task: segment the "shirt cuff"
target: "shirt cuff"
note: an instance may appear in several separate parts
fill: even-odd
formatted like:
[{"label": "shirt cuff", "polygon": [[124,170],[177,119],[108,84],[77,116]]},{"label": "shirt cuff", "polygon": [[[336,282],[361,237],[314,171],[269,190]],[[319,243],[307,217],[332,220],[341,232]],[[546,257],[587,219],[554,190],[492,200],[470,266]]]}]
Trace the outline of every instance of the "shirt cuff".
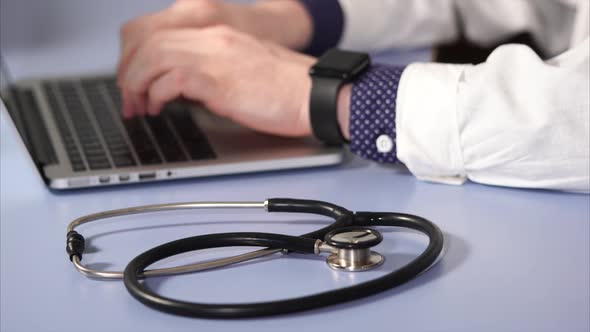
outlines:
[{"label": "shirt cuff", "polygon": [[397,145],[397,156],[417,178],[422,180],[452,184],[462,184],[467,178],[460,146],[459,131],[457,120],[457,95],[465,66],[461,65],[414,63],[408,66],[400,82],[397,99],[396,121]]},{"label": "shirt cuff", "polygon": [[301,4],[305,7],[312,20],[313,28],[313,35],[311,41],[304,51],[306,53],[311,55],[318,56],[322,54],[329,49],[335,47],[340,41],[344,27],[344,15],[342,9],[338,0],[299,0]]},{"label": "shirt cuff", "polygon": [[397,162],[396,133],[396,103],[398,87],[405,66],[383,66],[375,65],[361,75],[357,81],[353,84],[350,107],[350,147],[352,152],[365,158],[385,163],[393,163]]}]

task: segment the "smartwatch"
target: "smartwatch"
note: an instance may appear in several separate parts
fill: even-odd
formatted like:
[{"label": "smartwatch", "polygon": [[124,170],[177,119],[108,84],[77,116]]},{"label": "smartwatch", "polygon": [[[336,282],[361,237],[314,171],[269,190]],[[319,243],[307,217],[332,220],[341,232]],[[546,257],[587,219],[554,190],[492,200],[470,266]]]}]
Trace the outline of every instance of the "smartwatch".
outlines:
[{"label": "smartwatch", "polygon": [[366,69],[370,66],[370,58],[368,54],[341,50],[337,49],[331,49],[321,56],[316,64],[311,68],[309,73],[312,80],[312,87],[310,99],[310,121],[314,136],[319,140],[328,145],[340,145],[346,142],[341,132],[337,116],[337,101],[338,93],[342,85],[353,80],[357,77]]}]

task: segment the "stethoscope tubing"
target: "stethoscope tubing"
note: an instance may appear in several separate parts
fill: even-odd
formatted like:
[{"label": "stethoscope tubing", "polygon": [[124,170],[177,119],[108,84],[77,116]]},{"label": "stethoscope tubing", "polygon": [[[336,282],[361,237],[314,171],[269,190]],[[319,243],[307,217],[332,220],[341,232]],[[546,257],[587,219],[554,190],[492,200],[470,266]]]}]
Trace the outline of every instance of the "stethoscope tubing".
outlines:
[{"label": "stethoscope tubing", "polygon": [[186,302],[162,296],[149,289],[146,284],[140,282],[141,274],[146,267],[160,260],[177,254],[204,249],[229,246],[262,246],[277,249],[283,249],[306,253],[315,253],[318,239],[267,233],[228,233],[212,234],[190,237],[166,243],[146,251],[130,261],[124,272],[124,285],[132,296],[149,307],[168,313],[190,317],[227,319],[256,317],[299,312],[359,299],[393,288],[406,282],[428,269],[437,262],[444,247],[444,236],[438,227],[426,219],[413,215],[393,213],[369,213],[361,212],[354,215],[359,225],[368,226],[386,226],[410,228],[425,234],[429,237],[429,243],[426,249],[416,258],[404,266],[381,277],[351,286],[296,298],[275,301],[248,303],[225,303],[219,304]]},{"label": "stethoscope tubing", "polygon": [[[109,218],[165,211],[215,209],[258,209],[270,212],[294,212],[320,214],[335,219],[329,226],[300,236],[316,238],[321,237],[329,231],[343,226],[350,225],[352,212],[338,205],[320,201],[282,198],[276,198],[258,202],[253,201],[233,202],[185,202],[147,205],[104,211],[83,216],[72,221],[67,228],[67,240],[69,245],[72,238],[77,236],[81,243],[81,251],[75,254],[70,254],[70,259],[77,271],[89,278],[108,280],[118,280],[123,279],[124,271],[107,271],[90,268],[82,263],[82,254],[84,250],[84,238],[76,232],[76,228],[88,223]],[[282,251],[282,249],[263,249],[216,260],[167,268],[154,269],[143,271],[143,277],[163,276],[204,271],[267,256]]]},{"label": "stethoscope tubing", "polygon": [[[436,225],[426,219],[413,215],[397,213],[353,212],[339,206],[321,201],[280,198],[275,198],[260,202],[196,202],[148,205],[101,212],[79,218],[69,223],[66,248],[71,261],[79,272],[89,277],[104,279],[124,279],[125,286],[132,295],[146,305],[170,313],[193,317],[214,318],[234,318],[253,317],[297,312],[349,301],[365,297],[397,286],[424,272],[438,261],[444,250],[444,236]],[[413,229],[427,235],[429,239],[429,244],[422,254],[403,267],[373,280],[343,288],[297,298],[258,303],[218,304],[183,302],[158,295],[138,280],[148,276],[167,275],[200,271],[236,263],[282,251],[310,252],[322,246],[321,240],[327,233],[350,226],[389,226]],[[264,209],[268,212],[289,212],[318,214],[332,218],[333,223],[316,231],[299,236],[263,233],[225,233],[204,235],[182,239],[160,245],[141,254],[132,260],[123,272],[94,270],[81,263],[85,245],[85,238],[77,232],[76,228],[86,223],[112,217],[161,211],[214,208],[233,209]],[[219,260],[162,269],[144,270],[150,265],[166,257],[179,253],[223,246],[245,246],[266,246],[268,248]]]}]

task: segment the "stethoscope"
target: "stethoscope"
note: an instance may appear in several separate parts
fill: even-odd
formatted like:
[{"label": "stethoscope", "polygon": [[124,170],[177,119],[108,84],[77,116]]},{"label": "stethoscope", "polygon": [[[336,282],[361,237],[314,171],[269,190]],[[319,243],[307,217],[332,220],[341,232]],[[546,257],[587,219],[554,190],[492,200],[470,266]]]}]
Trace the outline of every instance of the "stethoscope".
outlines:
[{"label": "stethoscope", "polygon": [[[313,309],[363,298],[398,286],[427,270],[437,262],[442,255],[444,246],[444,237],[439,228],[428,220],[415,215],[387,212],[353,212],[333,204],[320,201],[282,198],[275,198],[260,202],[198,202],[149,205],[106,211],[81,217],[68,224],[66,250],[75,268],[86,277],[102,279],[123,279],[126,288],[133,297],[148,306],[161,311],[184,316],[207,318],[238,318],[264,316],[290,313]],[[213,269],[281,252],[293,252],[320,255],[327,252],[327,265],[333,269],[344,271],[367,271],[384,263],[384,256],[370,249],[382,241],[383,237],[378,231],[367,226],[388,226],[412,229],[428,235],[429,243],[425,250],[416,258],[404,266],[381,277],[351,286],[297,298],[266,302],[214,304],[181,301],[159,295],[139,281],[145,277],[171,275]],[[292,236],[269,233],[247,232],[208,234],[184,238],[160,245],[139,255],[129,262],[124,271],[104,271],[93,269],[80,263],[85,249],[85,238],[74,229],[85,223],[119,216],[160,211],[195,209],[220,209],[263,209],[269,212],[283,212],[316,214],[333,218],[334,222],[328,226],[300,236]],[[168,257],[187,252],[205,249],[231,246],[258,246],[267,248],[213,261],[168,268],[145,270],[148,266]]]}]

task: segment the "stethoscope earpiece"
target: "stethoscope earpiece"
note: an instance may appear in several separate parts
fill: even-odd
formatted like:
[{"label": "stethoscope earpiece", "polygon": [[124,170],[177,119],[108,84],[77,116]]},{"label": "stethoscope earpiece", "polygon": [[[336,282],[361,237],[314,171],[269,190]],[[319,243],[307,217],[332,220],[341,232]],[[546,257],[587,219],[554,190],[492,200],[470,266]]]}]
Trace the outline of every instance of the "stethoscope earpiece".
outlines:
[{"label": "stethoscope earpiece", "polygon": [[342,270],[354,272],[359,271],[366,271],[380,266],[385,260],[384,256],[376,252],[369,250],[373,247],[382,242],[383,238],[380,232],[370,228],[360,227],[349,227],[334,230],[325,235],[325,242],[321,243],[319,247],[319,252],[326,251],[331,252],[326,261],[329,267],[336,270]]}]

